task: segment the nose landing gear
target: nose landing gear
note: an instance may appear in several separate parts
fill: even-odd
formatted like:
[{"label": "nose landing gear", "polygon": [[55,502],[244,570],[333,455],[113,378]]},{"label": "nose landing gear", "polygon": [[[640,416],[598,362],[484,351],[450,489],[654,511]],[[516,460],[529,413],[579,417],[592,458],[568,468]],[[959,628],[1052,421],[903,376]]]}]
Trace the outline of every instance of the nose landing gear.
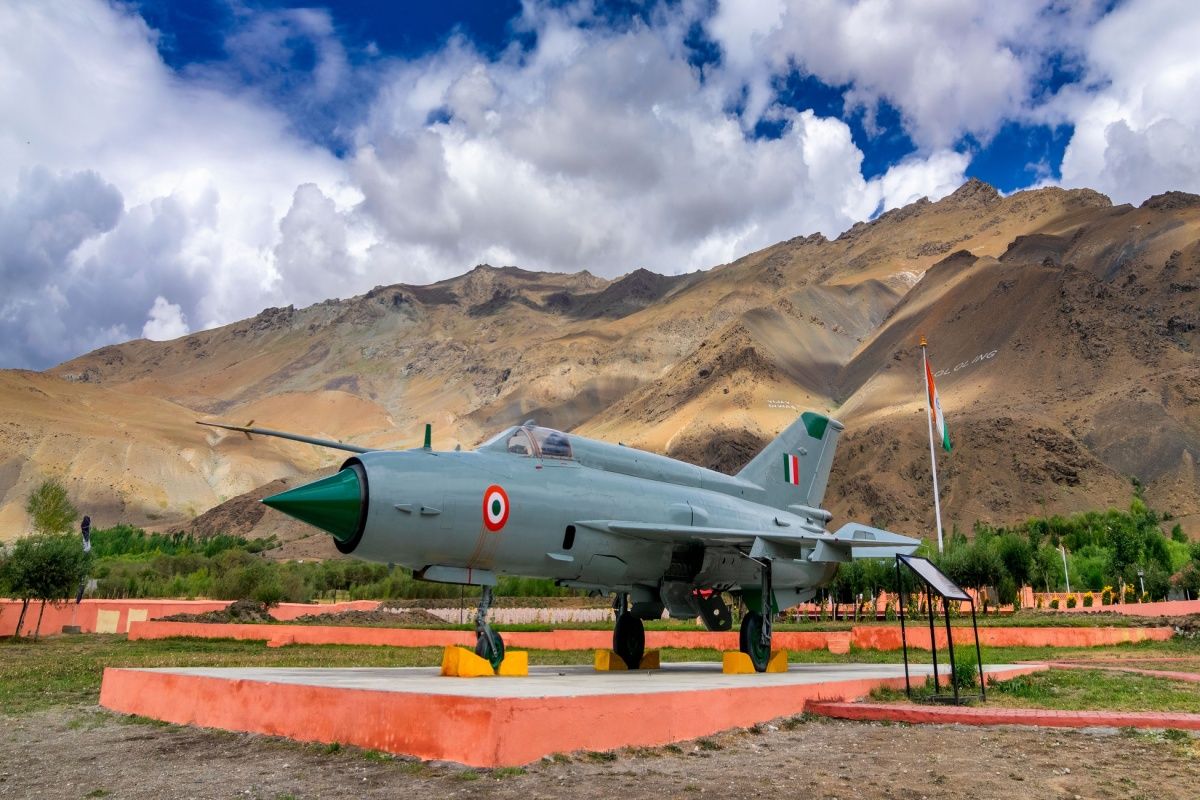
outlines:
[{"label": "nose landing gear", "polygon": [[489,586],[483,586],[480,600],[475,620],[475,630],[477,639],[474,651],[477,655],[488,660],[493,669],[498,669],[504,657],[504,644],[500,634],[493,629],[487,622],[487,614],[493,600],[493,589]]}]

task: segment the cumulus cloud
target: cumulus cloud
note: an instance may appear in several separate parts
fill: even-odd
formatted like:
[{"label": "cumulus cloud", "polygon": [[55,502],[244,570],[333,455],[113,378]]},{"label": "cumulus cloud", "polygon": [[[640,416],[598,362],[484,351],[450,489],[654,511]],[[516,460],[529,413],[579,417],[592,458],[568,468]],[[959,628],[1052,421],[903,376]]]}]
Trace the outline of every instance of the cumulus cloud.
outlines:
[{"label": "cumulus cloud", "polygon": [[7,192],[0,208],[0,265],[5,299],[0,300],[0,366],[44,367],[100,345],[120,341],[143,330],[157,296],[169,297],[185,317],[206,327],[251,315],[279,297],[270,252],[296,186],[306,182],[320,183],[330,195],[355,199],[340,162],[331,153],[295,137],[284,114],[205,79],[188,80],[172,72],[158,56],[155,33],[130,9],[102,2],[40,3],[17,0],[0,8],[0,95],[0,196]]},{"label": "cumulus cloud", "polygon": [[179,305],[170,303],[159,294],[155,299],[148,313],[148,319],[142,330],[142,336],[147,339],[159,341],[174,339],[186,335],[190,330]]},{"label": "cumulus cloud", "polygon": [[1098,2],[1063,3],[1052,0],[861,0],[852,3],[841,0],[721,0],[717,12],[706,23],[707,32],[720,46],[729,69],[719,78],[733,91],[745,88],[747,123],[752,125],[768,110],[773,98],[772,81],[796,68],[830,85],[844,87],[845,104],[866,114],[866,128],[871,131],[876,108],[884,101],[897,108],[913,141],[925,152],[954,147],[965,134],[986,142],[1006,119],[1022,115],[1030,108],[1039,77],[1044,73],[1052,56],[1072,61],[1077,40],[1103,9]]},{"label": "cumulus cloud", "polygon": [[[623,30],[578,25],[578,6],[559,11],[530,7],[524,21],[537,35],[533,52],[511,51],[494,63],[460,40],[418,62],[395,65],[360,133],[361,145],[353,161],[355,181],[365,194],[361,209],[388,240],[417,246],[416,263],[466,263],[517,258],[523,266],[540,269],[587,269],[610,276],[640,265],[670,273],[711,266],[783,238],[815,231],[833,235],[898,197],[891,174],[870,183],[861,176],[861,155],[845,122],[775,105],[770,113],[783,129],[774,140],[746,135],[741,117],[730,110],[725,86],[707,80],[686,60],[678,28],[635,23]],[[908,186],[939,197],[961,183],[964,161],[939,156],[928,170],[905,164]],[[957,181],[946,189],[947,165],[957,165]]]},{"label": "cumulus cloud", "polygon": [[1173,188],[1200,193],[1200,106],[1195,89],[1200,83],[1200,7],[1188,0],[1130,0],[1095,26],[1086,42],[1087,84],[1102,87],[1093,92],[1073,87],[1050,107],[1075,127],[1062,162],[1062,183],[1073,186],[1086,186],[1107,193],[1117,202],[1139,202],[1152,194]]}]

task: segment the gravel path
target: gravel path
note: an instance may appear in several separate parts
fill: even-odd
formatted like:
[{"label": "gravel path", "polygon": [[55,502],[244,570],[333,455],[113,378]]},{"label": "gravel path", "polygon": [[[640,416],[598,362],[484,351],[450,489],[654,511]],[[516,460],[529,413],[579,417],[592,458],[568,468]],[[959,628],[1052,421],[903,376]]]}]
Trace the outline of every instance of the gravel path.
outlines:
[{"label": "gravel path", "polygon": [[131,721],[90,706],[0,718],[0,798],[269,798],[485,797],[518,800],[573,800],[627,798],[765,797],[1008,800],[1015,798],[1152,798],[1194,800],[1200,781],[1200,740],[1185,736],[1103,730],[1053,731],[1014,727],[986,729],[951,726],[910,726],[818,720],[782,720],[754,731],[737,731],[672,747],[604,754],[578,753],[537,762],[522,772],[469,770],[457,766],[406,761],[348,748],[339,750],[270,738]]}]

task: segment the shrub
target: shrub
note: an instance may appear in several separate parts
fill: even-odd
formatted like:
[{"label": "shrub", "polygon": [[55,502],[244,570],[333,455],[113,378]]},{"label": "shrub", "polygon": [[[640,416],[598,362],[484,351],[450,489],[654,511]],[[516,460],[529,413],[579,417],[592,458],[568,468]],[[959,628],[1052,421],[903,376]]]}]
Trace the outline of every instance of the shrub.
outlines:
[{"label": "shrub", "polygon": [[960,656],[955,662],[952,681],[960,690],[973,688],[977,685],[978,673],[978,663],[973,652],[968,652]]},{"label": "shrub", "polygon": [[1131,604],[1137,602],[1137,595],[1135,587],[1128,583],[1124,588],[1123,597],[1123,602]]},{"label": "shrub", "polygon": [[1083,607],[1092,607],[1094,604],[1094,596],[1093,592],[1089,591],[1083,595]]},{"label": "shrub", "polygon": [[1101,604],[1105,606],[1113,604],[1113,587],[1109,586],[1104,586],[1101,596]]},{"label": "shrub", "polygon": [[278,579],[274,578],[268,578],[254,587],[251,592],[253,599],[261,603],[267,608],[271,608],[276,606],[285,599],[284,589]]},{"label": "shrub", "polygon": [[1066,608],[1075,608],[1077,604],[1076,595],[1072,594],[1068,596],[1066,602]]},{"label": "shrub", "polygon": [[1049,604],[1049,608],[1053,610],[1058,610],[1060,607],[1060,602],[1058,598],[1052,598]]}]

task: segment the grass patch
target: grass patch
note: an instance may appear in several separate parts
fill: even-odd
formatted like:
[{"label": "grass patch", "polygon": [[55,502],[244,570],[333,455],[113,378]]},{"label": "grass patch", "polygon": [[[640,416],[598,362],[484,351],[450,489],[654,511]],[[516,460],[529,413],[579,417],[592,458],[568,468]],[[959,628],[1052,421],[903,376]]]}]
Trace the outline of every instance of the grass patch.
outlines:
[{"label": "grass patch", "polygon": [[[52,637],[38,641],[0,639],[0,714],[20,714],[60,706],[96,704],[104,667],[416,667],[432,667],[440,664],[443,649],[337,645],[294,645],[270,649],[262,642],[190,638],[128,641],[124,635],[88,635]],[[1165,642],[1143,642],[1103,648],[983,648],[984,664],[1112,656],[1124,659],[1177,657],[1196,659],[1196,643],[1175,639]],[[826,651],[799,651],[788,654],[792,664],[900,663],[902,653],[853,649],[849,654],[833,654]],[[589,664],[593,659],[592,650],[556,651],[529,650],[532,665]],[[661,651],[664,662],[699,661],[720,662],[721,654],[713,649],[689,650],[670,648]],[[929,663],[931,654],[926,651],[910,652],[912,663]],[[947,663],[945,653],[939,655],[940,664]],[[1181,665],[1173,664],[1164,669],[1181,669]]]},{"label": "grass patch", "polygon": [[491,774],[493,778],[501,779],[520,776],[526,774],[526,769],[519,767],[501,767],[492,770]]},{"label": "grass patch", "polygon": [[988,687],[988,704],[1008,707],[1041,708],[1059,710],[1147,711],[1200,713],[1200,684],[1101,670],[1050,670],[999,682]]},{"label": "grass patch", "polygon": [[91,635],[54,637],[35,642],[9,639],[0,643],[0,673],[6,677],[0,684],[0,714],[25,713],[55,706],[96,703],[104,667],[289,666],[432,666],[440,663],[441,650],[434,648],[412,649],[342,646],[296,646],[268,649],[264,643],[205,639],[127,640],[123,635]]}]

